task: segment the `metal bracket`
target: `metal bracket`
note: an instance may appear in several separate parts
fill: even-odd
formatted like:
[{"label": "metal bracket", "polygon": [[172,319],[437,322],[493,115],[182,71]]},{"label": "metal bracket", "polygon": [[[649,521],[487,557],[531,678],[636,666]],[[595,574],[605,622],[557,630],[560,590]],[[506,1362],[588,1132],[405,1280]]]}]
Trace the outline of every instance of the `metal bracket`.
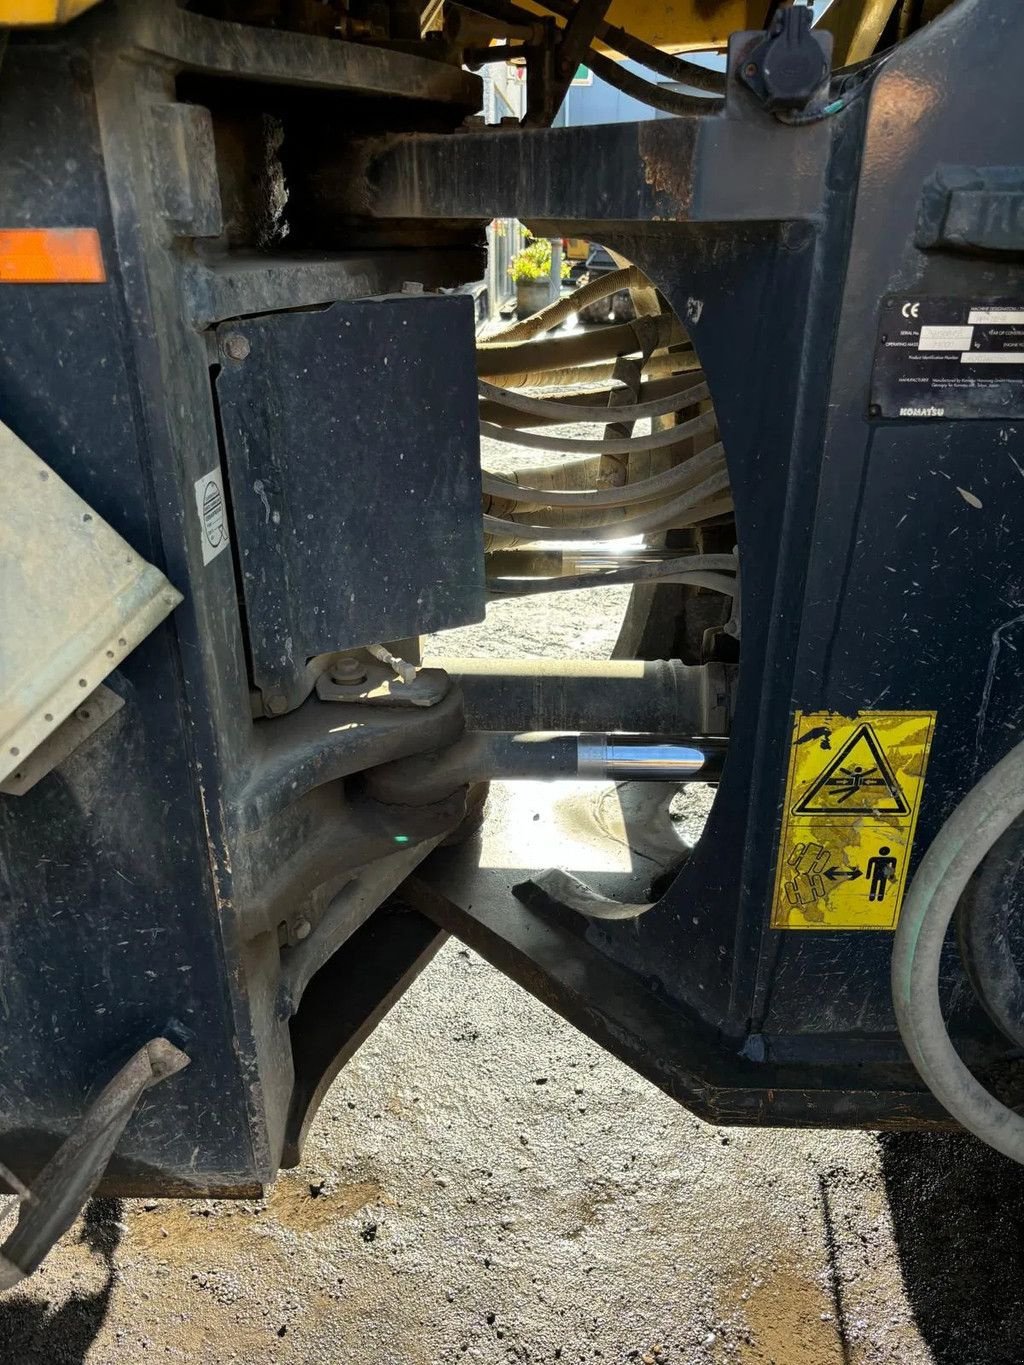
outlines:
[{"label": "metal bracket", "polygon": [[417,669],[416,676],[409,682],[404,682],[387,666],[377,663],[366,663],[359,659],[357,669],[353,670],[351,681],[339,672],[326,672],[319,677],[316,684],[316,693],[320,700],[393,707],[429,707],[435,705],[447,695],[451,687],[451,678],[442,669]]},{"label": "metal bracket", "polygon": [[80,707],[83,700],[183,599],[158,569],[147,562],[8,427],[0,422],[0,478],[6,497],[0,521],[0,571],[5,583],[5,615],[0,640],[0,781],[21,768],[25,759]]},{"label": "metal bracket", "polygon": [[104,685],[100,685],[91,695],[0,784],[0,793],[13,796],[22,796],[32,789],[40,780],[56,768],[124,706],[124,699]]},{"label": "metal bracket", "polygon": [[550,39],[539,52],[535,49],[528,57],[528,107],[523,126],[542,127],[550,125],[562,104],[578,65],[583,60],[610,5],[610,0],[577,0],[575,8],[555,42],[551,42],[553,25],[546,36]]},{"label": "metal bracket", "polygon": [[86,1112],[77,1128],[71,1133],[45,1167],[22,1204],[18,1222],[0,1248],[0,1293],[11,1288],[35,1271],[54,1244],[71,1225],[100,1180],[127,1123],[145,1091],[187,1067],[191,1059],[164,1037],[157,1037],[138,1050],[105,1087]]}]

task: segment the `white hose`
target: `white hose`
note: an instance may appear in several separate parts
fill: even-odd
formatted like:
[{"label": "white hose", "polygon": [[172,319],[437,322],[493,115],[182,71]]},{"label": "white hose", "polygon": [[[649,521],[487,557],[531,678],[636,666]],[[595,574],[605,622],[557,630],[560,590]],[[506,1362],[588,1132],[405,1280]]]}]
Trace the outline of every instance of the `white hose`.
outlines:
[{"label": "white hose", "polygon": [[895,938],[892,961],[892,995],[899,1029],[908,1054],[924,1082],[948,1112],[977,1137],[1015,1161],[1024,1162],[1024,1118],[999,1101],[972,1075],[955,1050],[943,1018],[939,990],[940,960],[948,926],[971,876],[999,838],[1024,811],[1024,744],[1019,745],[981,779],[942,827],[922,861],[906,897]]}]

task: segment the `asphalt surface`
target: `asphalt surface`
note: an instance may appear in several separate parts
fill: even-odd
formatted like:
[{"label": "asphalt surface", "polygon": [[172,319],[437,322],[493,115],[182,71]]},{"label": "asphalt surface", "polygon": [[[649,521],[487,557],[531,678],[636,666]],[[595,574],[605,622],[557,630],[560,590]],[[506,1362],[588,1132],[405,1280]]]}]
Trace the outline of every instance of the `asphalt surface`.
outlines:
[{"label": "asphalt surface", "polygon": [[[823,1365],[995,1365],[1022,1360],[1024,1174],[962,1137],[718,1129],[696,1120],[453,940],[335,1082],[312,1129],[304,1161],[258,1203],[95,1201],[30,1282],[0,1302],[0,1362],[102,1363],[147,1361],[431,1365],[520,1362]],[[608,654],[626,594],[607,589],[585,609],[569,594],[496,607],[488,623],[442,643],[447,652]],[[676,815],[691,832],[699,829],[708,798],[698,791],[682,800]]]}]

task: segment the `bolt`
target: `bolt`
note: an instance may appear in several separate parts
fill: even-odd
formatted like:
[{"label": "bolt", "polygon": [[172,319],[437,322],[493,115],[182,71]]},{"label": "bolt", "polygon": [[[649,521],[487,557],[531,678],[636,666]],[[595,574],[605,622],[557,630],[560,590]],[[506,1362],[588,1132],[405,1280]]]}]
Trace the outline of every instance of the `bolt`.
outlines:
[{"label": "bolt", "polygon": [[267,713],[271,715],[278,715],[282,714],[288,710],[288,698],[282,693],[277,692],[266,697],[264,703],[264,708]]},{"label": "bolt", "polygon": [[226,335],[222,341],[222,347],[226,355],[230,358],[241,362],[249,356],[251,348],[249,341],[243,334],[233,332]]},{"label": "bolt", "polygon": [[878,418],[877,417],[881,416],[881,407],[877,404],[872,403],[869,407],[869,416]]},{"label": "bolt", "polygon": [[758,67],[756,63],[750,62],[744,68],[744,75],[750,78],[756,75],[758,71]]},{"label": "bolt", "polygon": [[312,931],[312,926],[308,919],[304,918],[300,918],[294,925],[293,934],[295,939],[300,941],[306,939]]},{"label": "bolt", "polygon": [[332,668],[330,676],[331,682],[340,686],[365,684],[367,678],[365,669],[361,662],[354,658],[346,658],[337,661]]}]

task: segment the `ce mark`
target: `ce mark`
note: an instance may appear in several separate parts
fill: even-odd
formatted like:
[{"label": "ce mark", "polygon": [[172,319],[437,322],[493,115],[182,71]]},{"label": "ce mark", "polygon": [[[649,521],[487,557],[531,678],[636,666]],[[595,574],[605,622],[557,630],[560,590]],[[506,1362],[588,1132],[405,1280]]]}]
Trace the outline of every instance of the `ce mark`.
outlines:
[{"label": "ce mark", "polygon": [[902,306],[902,317],[909,318],[917,319],[919,315],[920,301],[916,302],[905,302]]}]

